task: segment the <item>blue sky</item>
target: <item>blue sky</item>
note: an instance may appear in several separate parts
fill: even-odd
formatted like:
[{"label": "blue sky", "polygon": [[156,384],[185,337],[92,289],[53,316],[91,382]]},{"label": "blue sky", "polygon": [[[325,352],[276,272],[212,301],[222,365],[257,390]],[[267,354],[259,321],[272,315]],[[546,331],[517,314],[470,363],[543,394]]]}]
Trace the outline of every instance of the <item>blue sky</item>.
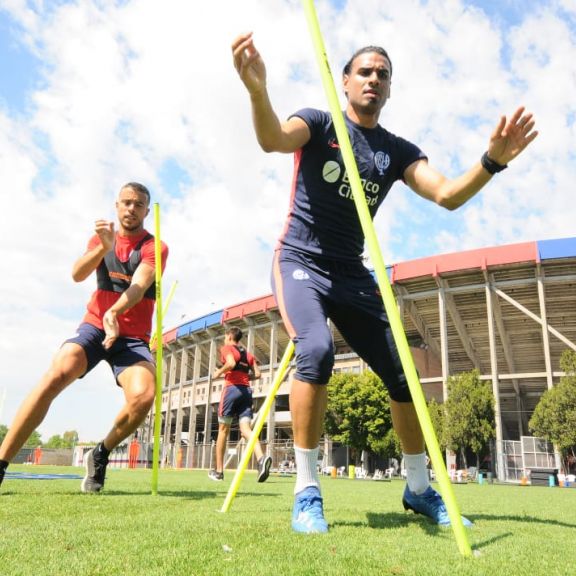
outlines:
[{"label": "blue sky", "polygon": [[[270,97],[281,119],[303,106],[327,107],[299,0],[247,0],[222,6],[183,0],[67,1],[0,0],[0,161],[4,266],[11,278],[0,286],[0,387],[7,391],[0,422],[9,424],[19,403],[45,370],[59,343],[73,333],[93,288],[91,279],[79,285],[70,280],[71,263],[81,254],[97,217],[114,218],[113,201],[121,184],[136,179],[148,184],[162,208],[162,230],[172,250],[164,284],[178,280],[178,289],[164,327],[270,292],[269,268],[274,245],[286,213],[292,166],[291,157],[260,152],[251,127],[248,99],[231,63],[230,44],[237,33],[252,29],[267,66]],[[359,45],[383,44],[395,63],[391,98],[381,115],[383,126],[419,145],[446,176],[456,176],[479,159],[499,117],[522,105],[534,112],[541,134],[531,147],[462,209],[448,213],[418,197],[397,183],[374,222],[387,263],[469,248],[574,235],[573,184],[576,179],[574,144],[576,137],[576,6],[573,0],[534,1],[428,0],[335,0],[316,3],[333,71],[337,71]],[[104,436],[122,399],[105,365],[61,395],[40,430],[44,438],[75,428],[86,441]]]},{"label": "blue sky", "polygon": [[40,63],[19,40],[20,28],[4,13],[0,13],[0,77],[3,78],[0,93],[3,107],[7,107],[12,112],[24,112],[27,98],[37,82]]}]

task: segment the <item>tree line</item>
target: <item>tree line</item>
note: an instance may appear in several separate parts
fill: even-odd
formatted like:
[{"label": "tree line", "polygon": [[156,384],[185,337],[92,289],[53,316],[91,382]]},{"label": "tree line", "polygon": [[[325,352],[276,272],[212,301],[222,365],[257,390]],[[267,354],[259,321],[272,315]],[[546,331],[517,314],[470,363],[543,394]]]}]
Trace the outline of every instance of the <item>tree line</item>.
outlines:
[{"label": "tree line", "polygon": [[[382,381],[370,370],[359,374],[337,373],[332,376],[328,385],[328,405],[324,429],[333,440],[349,447],[352,452],[352,457],[358,464],[362,451],[369,451],[386,458],[401,458],[400,442],[392,426],[389,395]],[[464,467],[468,466],[467,453],[476,454],[476,466],[480,468],[480,456],[487,451],[490,442],[495,436],[494,396],[489,382],[481,380],[478,370],[452,375],[448,380],[448,399],[442,405],[433,400],[427,404],[438,441],[442,450],[448,449],[460,454]],[[543,394],[529,422],[529,428],[535,435],[551,442],[561,453],[565,470],[569,470],[576,465],[576,352],[567,349],[560,360],[562,370],[565,374],[557,385]],[[78,433],[74,429],[51,437],[43,443],[40,434],[36,429],[26,443],[25,447],[72,448],[78,441]],[[7,425],[0,425],[0,444],[8,430]]]},{"label": "tree line", "polygon": [[[64,432],[62,436],[56,435],[51,436],[46,442],[42,442],[40,433],[36,429],[28,439],[23,447],[30,448],[42,447],[45,448],[72,448],[77,444],[79,439],[78,432],[74,430]],[[0,443],[2,442],[8,431],[8,427],[6,425],[0,424]]]},{"label": "tree line", "polygon": [[[359,463],[362,451],[369,451],[385,458],[401,458],[401,448],[399,440],[392,427],[389,396],[383,382],[370,370],[360,374],[342,373],[334,374],[328,383],[328,405],[324,429],[333,440],[351,448],[353,460]],[[495,436],[495,401],[490,382],[481,380],[478,370],[452,375],[448,380],[448,400],[441,405],[432,399],[428,404],[431,418],[441,450],[448,449],[460,454],[463,466],[468,467],[467,454],[475,454],[476,465],[479,469],[481,456],[488,452],[490,442]],[[557,385],[543,394],[529,422],[529,428],[535,436],[543,438],[552,443],[561,453],[565,470],[569,471],[576,463],[576,352],[567,349],[561,357],[561,367],[565,374]]]}]

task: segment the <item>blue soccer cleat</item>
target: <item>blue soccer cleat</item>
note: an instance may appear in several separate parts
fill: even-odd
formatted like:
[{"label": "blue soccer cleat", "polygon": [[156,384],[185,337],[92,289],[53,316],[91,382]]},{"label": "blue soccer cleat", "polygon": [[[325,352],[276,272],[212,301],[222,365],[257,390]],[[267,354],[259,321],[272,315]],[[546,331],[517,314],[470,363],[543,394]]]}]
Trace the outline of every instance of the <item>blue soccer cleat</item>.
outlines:
[{"label": "blue soccer cleat", "polygon": [[[405,510],[411,509],[417,514],[421,514],[427,516],[439,525],[444,526],[449,526],[451,524],[447,510],[442,498],[436,491],[429,486],[424,493],[419,495],[411,492],[406,485],[402,502]],[[463,516],[461,517],[464,526],[472,526],[472,522]]]},{"label": "blue soccer cleat", "polygon": [[324,518],[323,507],[323,500],[317,486],[310,486],[296,494],[292,515],[292,529],[297,532],[302,533],[326,533],[328,530],[328,525]]}]

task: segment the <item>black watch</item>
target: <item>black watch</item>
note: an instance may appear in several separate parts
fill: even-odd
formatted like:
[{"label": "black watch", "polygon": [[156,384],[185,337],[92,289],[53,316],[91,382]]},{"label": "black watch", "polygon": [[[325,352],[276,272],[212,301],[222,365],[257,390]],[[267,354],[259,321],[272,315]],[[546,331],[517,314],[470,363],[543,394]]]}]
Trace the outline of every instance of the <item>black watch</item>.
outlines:
[{"label": "black watch", "polygon": [[488,156],[488,152],[485,152],[481,158],[481,164],[486,171],[490,174],[493,175],[507,168],[508,164],[502,165],[493,160]]}]

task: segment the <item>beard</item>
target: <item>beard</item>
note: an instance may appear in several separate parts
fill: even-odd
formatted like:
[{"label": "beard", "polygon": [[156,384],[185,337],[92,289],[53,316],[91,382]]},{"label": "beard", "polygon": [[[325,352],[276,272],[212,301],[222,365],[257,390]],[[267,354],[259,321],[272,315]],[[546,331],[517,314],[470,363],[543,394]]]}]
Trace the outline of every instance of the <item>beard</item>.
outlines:
[{"label": "beard", "polygon": [[136,219],[132,219],[124,218],[121,222],[124,230],[131,232],[137,231],[142,228],[143,223],[139,221]]}]

